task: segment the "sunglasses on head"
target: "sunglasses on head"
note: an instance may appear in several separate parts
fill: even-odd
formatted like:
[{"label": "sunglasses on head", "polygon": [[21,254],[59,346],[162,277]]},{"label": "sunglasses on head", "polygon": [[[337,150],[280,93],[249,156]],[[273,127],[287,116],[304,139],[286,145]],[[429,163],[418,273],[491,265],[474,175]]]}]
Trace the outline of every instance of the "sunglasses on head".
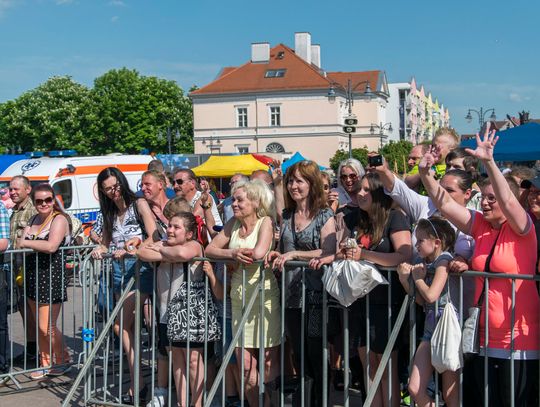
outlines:
[{"label": "sunglasses on head", "polygon": [[37,198],[34,200],[35,204],[35,206],[40,206],[44,204],[50,205],[53,202],[54,198],[52,197],[48,197],[44,199],[39,199]]}]

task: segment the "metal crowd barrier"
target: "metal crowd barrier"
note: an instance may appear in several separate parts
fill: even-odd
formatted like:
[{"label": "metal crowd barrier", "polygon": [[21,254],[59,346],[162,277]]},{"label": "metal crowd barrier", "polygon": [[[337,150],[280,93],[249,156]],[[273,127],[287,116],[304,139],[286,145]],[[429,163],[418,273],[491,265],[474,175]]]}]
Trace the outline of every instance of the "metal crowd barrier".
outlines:
[{"label": "metal crowd barrier", "polygon": [[[2,328],[7,329],[6,335],[0,338],[1,346],[0,352],[6,351],[7,373],[0,372],[0,381],[6,384],[13,383],[17,389],[21,388],[18,378],[21,375],[27,375],[53,366],[39,366],[39,351],[45,351],[50,355],[52,364],[68,369],[76,362],[81,351],[80,344],[80,327],[87,311],[83,303],[79,301],[81,297],[81,288],[79,284],[79,276],[86,273],[84,269],[88,264],[88,255],[93,246],[73,246],[59,248],[61,283],[59,297],[67,296],[67,301],[61,301],[57,307],[48,306],[47,337],[48,349],[39,349],[40,322],[38,305],[32,313],[29,297],[33,297],[36,303],[41,299],[40,295],[54,297],[53,288],[50,284],[38,280],[39,276],[49,281],[53,278],[53,273],[58,273],[52,266],[49,255],[28,250],[9,250],[4,253],[4,262],[0,278],[0,298],[5,304],[5,309],[0,309],[5,324]],[[57,356],[53,350],[53,341],[61,340],[61,354],[69,359],[55,364],[52,357]],[[35,284],[30,282],[31,272],[35,277]],[[35,343],[37,348],[29,349],[29,343]],[[39,266],[40,261],[45,262],[45,268]],[[29,262],[34,263],[35,267],[28,267]],[[56,339],[56,333],[60,333],[60,337]],[[51,330],[57,327],[59,331]],[[42,269],[38,275],[38,268]],[[58,310],[58,316],[54,315]]]},{"label": "metal crowd barrier", "polygon": [[[74,301],[62,304],[59,328],[67,339],[66,347],[70,349],[72,360],[79,369],[62,406],[68,406],[76,402],[95,405],[122,406],[122,397],[133,382],[133,405],[144,405],[155,396],[158,381],[166,382],[167,406],[173,405],[176,399],[171,348],[167,349],[167,357],[160,356],[157,349],[158,335],[156,324],[158,298],[155,291],[143,302],[140,290],[139,261],[134,276],[125,282],[125,290],[115,297],[112,293],[112,268],[110,255],[102,260],[93,260],[87,255],[92,246],[63,248],[63,263],[68,285],[68,297]],[[392,351],[402,329],[408,329],[408,352],[400,348],[398,358],[405,359],[410,368],[417,345],[417,319],[424,315],[417,315],[413,296],[404,296],[394,324],[391,306],[387,311],[389,339],[375,372],[368,356],[363,371],[366,393],[361,396],[351,390],[349,328],[357,322],[350,320],[348,309],[331,300],[323,289],[321,309],[322,326],[321,351],[322,385],[314,390],[320,395],[320,405],[324,407],[337,403],[344,406],[357,405],[371,406],[378,390],[388,401],[388,406],[402,403],[393,393]],[[237,373],[231,377],[227,369],[237,348],[244,354],[244,328],[252,310],[257,310],[261,316],[265,309],[265,277],[270,271],[263,270],[251,296],[242,295],[242,315],[239,319],[238,328],[227,347],[226,335],[230,329],[227,322],[227,311],[231,272],[223,264],[232,262],[195,258],[194,261],[209,260],[222,275],[224,304],[220,307],[221,320],[221,363],[216,363],[215,353],[218,344],[205,341],[202,351],[203,374],[202,381],[202,402],[196,405],[208,407],[228,405],[228,383],[237,389],[237,405],[248,406],[246,395],[245,358],[236,361]],[[291,313],[286,307],[286,278],[280,278],[280,321],[279,374],[268,383],[265,379],[265,333],[263,323],[257,327],[261,347],[257,350],[258,388],[256,405],[271,405],[316,406],[308,389],[313,387],[313,378],[307,377],[305,365],[309,358],[303,346],[308,339],[307,325],[306,274],[307,262],[287,262],[287,274],[291,268],[301,268],[300,339],[300,366],[290,366],[291,349],[285,322]],[[17,366],[13,361],[21,344],[26,357],[26,335],[14,335],[14,326],[27,328],[27,318],[22,325],[19,316],[14,313],[16,284],[11,276],[8,280],[8,289],[11,294],[9,304],[9,372],[0,376],[0,380],[8,377],[17,385],[17,376],[39,370],[37,363]],[[332,307],[342,314],[341,332],[343,336],[342,356],[344,375],[344,391],[329,390],[329,342],[328,333],[329,311]],[[470,271],[456,275],[460,278],[459,303],[464,304],[464,282],[470,283],[473,277],[485,277],[486,305],[489,300],[490,279],[508,278],[512,282],[512,327],[515,320],[515,302],[516,280],[540,280],[540,276],[530,276],[474,272]],[[113,325],[117,324],[120,332],[124,332],[124,316],[121,309],[134,297],[133,364],[132,380],[125,368],[130,362],[123,357],[122,341],[118,340]],[[14,271],[18,263],[26,264],[26,256],[35,254],[27,250],[6,252],[6,263]],[[370,295],[365,297],[366,309],[366,354],[371,349],[370,334]],[[484,406],[489,406],[488,358],[484,354]],[[434,375],[434,393],[435,405],[441,405],[438,376]],[[161,371],[156,371],[158,358],[167,362],[166,379],[160,378]],[[190,389],[190,357],[185,359],[185,388]],[[511,399],[514,400],[514,353],[511,353]],[[245,268],[241,268],[243,286],[246,287],[248,275]],[[190,406],[194,398],[186,389],[186,405]],[[379,385],[388,367],[387,386]],[[75,257],[73,269],[67,267],[69,255]],[[388,292],[389,303],[396,288],[389,285]],[[463,378],[460,374],[460,406],[463,402],[462,390]],[[208,315],[208,306],[210,298],[206,295],[204,315]],[[467,312],[460,306],[460,324]],[[138,394],[148,388],[144,403]],[[155,288],[157,271],[154,265],[153,275]],[[187,356],[191,354],[189,341],[186,345]],[[391,269],[380,269],[384,272],[396,272]],[[22,307],[27,312],[27,305],[23,300]],[[512,332],[511,350],[515,338]],[[142,386],[140,375],[147,385]],[[486,311],[485,316],[486,325],[489,316]],[[197,384],[202,378],[196,376]]]}]

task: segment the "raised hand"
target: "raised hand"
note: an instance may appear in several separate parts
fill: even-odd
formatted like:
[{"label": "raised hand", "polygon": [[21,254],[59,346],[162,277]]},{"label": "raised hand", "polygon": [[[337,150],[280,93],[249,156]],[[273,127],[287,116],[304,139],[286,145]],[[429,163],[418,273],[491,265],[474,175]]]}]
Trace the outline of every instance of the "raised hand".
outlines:
[{"label": "raised hand", "polygon": [[483,138],[482,139],[478,133],[476,135],[477,148],[473,150],[468,148],[464,150],[470,154],[485,162],[493,160],[493,156],[494,148],[499,138],[494,131],[490,131],[490,125],[488,121],[486,128]]},{"label": "raised hand", "polygon": [[283,174],[281,168],[281,161],[276,159],[274,159],[271,164],[270,168],[272,179],[273,177],[274,185],[281,183],[283,176]]},{"label": "raised hand", "polygon": [[430,146],[428,150],[424,155],[420,161],[418,165],[418,170],[420,174],[428,174],[431,169],[435,164],[438,156],[437,153],[438,153],[437,149],[432,146]]}]

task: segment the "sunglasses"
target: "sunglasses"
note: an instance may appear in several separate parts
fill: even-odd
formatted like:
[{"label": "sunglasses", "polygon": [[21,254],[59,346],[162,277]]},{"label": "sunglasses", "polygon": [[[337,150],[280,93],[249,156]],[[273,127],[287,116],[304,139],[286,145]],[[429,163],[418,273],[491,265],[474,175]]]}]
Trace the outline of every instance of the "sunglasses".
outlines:
[{"label": "sunglasses", "polygon": [[109,193],[116,190],[120,189],[120,185],[121,184],[117,183],[116,184],[109,187],[103,189],[105,193]]},{"label": "sunglasses", "polygon": [[42,206],[43,204],[50,205],[54,200],[54,198],[52,197],[47,197],[49,198],[41,199],[36,199],[34,200],[35,206]]},{"label": "sunglasses", "polygon": [[184,182],[188,182],[190,180],[176,179],[174,180],[177,186],[178,184],[179,186],[183,185]]},{"label": "sunglasses", "polygon": [[358,177],[358,175],[356,174],[341,174],[340,177],[340,179],[344,180],[348,179],[352,180],[356,180]]},{"label": "sunglasses", "polygon": [[497,200],[495,196],[491,195],[483,196],[485,195],[483,195],[480,200],[482,201],[485,200],[489,203],[487,204],[493,204],[498,201]]}]

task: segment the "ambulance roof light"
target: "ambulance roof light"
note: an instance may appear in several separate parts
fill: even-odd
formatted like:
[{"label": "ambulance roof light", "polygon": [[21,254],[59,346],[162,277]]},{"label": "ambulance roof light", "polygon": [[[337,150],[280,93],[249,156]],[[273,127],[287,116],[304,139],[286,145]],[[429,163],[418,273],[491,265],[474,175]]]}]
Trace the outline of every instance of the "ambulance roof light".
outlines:
[{"label": "ambulance roof light", "polygon": [[77,154],[76,150],[52,150],[54,151],[49,151],[48,154],[49,157],[69,157],[76,156]]},{"label": "ambulance roof light", "polygon": [[32,152],[26,152],[25,154],[26,158],[39,158],[43,157],[44,153],[40,151],[36,151]]}]

